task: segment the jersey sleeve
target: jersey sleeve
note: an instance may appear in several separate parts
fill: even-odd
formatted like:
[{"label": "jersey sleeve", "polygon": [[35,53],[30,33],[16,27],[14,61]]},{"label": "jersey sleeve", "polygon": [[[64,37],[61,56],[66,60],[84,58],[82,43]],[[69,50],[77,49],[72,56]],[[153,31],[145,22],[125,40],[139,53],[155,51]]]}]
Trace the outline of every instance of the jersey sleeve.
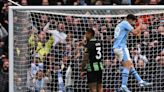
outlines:
[{"label": "jersey sleeve", "polygon": [[134,28],[132,25],[127,22],[124,23],[124,27],[128,32],[129,30],[129,32],[133,30]]}]

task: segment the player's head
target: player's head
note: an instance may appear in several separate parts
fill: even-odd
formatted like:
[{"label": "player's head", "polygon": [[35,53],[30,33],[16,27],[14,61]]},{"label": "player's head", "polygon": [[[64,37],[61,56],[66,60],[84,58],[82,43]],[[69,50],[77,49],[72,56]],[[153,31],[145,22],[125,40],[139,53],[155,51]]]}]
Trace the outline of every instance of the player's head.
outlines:
[{"label": "player's head", "polygon": [[92,28],[88,28],[90,29],[87,29],[85,35],[86,35],[86,39],[89,40],[93,37],[94,37],[95,33],[93,29]]},{"label": "player's head", "polygon": [[135,15],[131,14],[128,14],[126,18],[128,22],[132,25],[134,25],[137,19]]}]

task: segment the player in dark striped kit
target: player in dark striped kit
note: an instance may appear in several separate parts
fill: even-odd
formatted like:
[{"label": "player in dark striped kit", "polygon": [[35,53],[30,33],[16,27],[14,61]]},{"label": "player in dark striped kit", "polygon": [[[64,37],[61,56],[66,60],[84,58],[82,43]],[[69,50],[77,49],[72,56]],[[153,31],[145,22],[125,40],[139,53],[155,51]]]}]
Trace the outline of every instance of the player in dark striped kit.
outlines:
[{"label": "player in dark striped kit", "polygon": [[87,29],[87,31],[85,35],[87,40],[87,43],[84,48],[84,53],[81,69],[81,75],[83,78],[84,73],[87,72],[88,85],[90,90],[90,92],[103,92],[102,83],[102,72],[103,68],[102,61],[102,46],[101,42],[97,40],[94,36],[95,33],[93,29]]}]

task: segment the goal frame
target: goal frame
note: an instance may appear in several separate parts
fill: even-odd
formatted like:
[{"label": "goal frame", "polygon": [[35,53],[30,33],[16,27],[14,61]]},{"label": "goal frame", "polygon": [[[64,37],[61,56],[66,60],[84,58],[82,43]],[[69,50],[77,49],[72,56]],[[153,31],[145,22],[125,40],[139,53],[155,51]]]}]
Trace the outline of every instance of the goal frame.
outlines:
[{"label": "goal frame", "polygon": [[14,33],[13,26],[14,28],[13,23],[14,23],[13,20],[13,11],[16,10],[47,10],[45,9],[50,10],[88,10],[92,9],[97,10],[101,10],[110,9],[110,10],[117,9],[115,10],[120,9],[124,10],[127,9],[145,9],[143,10],[149,9],[153,9],[151,10],[158,9],[164,9],[164,6],[152,6],[154,5],[146,6],[141,6],[143,5],[139,6],[138,5],[134,6],[125,6],[121,5],[120,7],[120,5],[114,6],[108,6],[104,5],[106,6],[9,6],[9,17],[8,15],[9,21],[9,92],[14,92],[14,66],[13,68],[14,64]]}]

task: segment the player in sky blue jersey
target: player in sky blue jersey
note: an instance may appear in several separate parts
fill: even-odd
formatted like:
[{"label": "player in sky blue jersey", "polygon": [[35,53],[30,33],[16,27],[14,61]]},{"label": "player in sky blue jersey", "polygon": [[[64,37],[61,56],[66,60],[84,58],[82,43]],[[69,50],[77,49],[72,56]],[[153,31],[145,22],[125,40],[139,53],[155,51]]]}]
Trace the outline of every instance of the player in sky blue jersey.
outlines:
[{"label": "player in sky blue jersey", "polygon": [[114,38],[114,42],[113,46],[114,52],[117,57],[119,61],[122,61],[123,70],[122,71],[122,79],[121,90],[124,92],[132,92],[128,89],[127,84],[129,73],[133,75],[138,82],[139,84],[139,86],[143,87],[152,85],[152,83],[148,83],[148,82],[142,80],[141,77],[140,77],[135,69],[130,57],[129,51],[127,47],[127,40],[129,32],[131,32],[135,35],[138,35],[139,34],[141,30],[140,31],[142,24],[142,23],[141,21],[139,25],[135,30],[134,27],[131,25],[134,25],[137,19],[133,14],[128,14],[126,18],[127,19],[123,21],[118,24],[115,29]]}]

